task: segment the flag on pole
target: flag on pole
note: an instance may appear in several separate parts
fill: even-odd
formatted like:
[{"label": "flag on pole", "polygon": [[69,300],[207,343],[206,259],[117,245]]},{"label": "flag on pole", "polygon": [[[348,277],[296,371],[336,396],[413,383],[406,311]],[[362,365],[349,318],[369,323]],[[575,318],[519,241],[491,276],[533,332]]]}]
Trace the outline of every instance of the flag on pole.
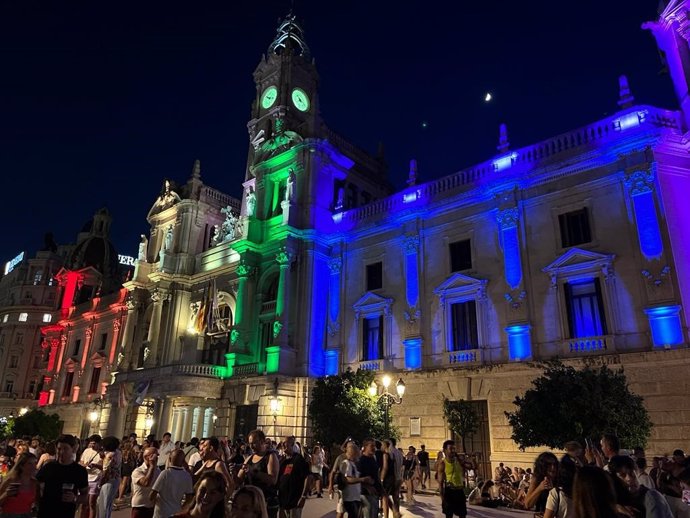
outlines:
[{"label": "flag on pole", "polygon": [[209,292],[209,296],[208,305],[209,309],[207,312],[207,333],[212,333],[214,330],[216,322],[220,319],[219,304],[215,279],[210,280]]},{"label": "flag on pole", "polygon": [[135,387],[133,403],[138,406],[142,405],[146,397],[148,390],[152,381],[149,380],[139,382]]},{"label": "flag on pole", "polygon": [[208,311],[207,296],[208,288],[205,288],[198,312],[196,316],[195,326],[195,330],[198,334],[202,334],[204,332],[206,324],[206,316]]},{"label": "flag on pole", "polygon": [[120,383],[119,387],[118,398],[118,408],[126,408],[129,399],[127,391],[127,383]]}]

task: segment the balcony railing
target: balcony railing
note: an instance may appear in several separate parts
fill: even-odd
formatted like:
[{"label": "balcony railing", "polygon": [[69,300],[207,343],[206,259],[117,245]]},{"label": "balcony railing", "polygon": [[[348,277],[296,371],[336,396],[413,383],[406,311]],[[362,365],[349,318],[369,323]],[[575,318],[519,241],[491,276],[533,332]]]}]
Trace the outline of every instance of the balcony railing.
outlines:
[{"label": "balcony railing", "polygon": [[208,377],[220,377],[219,369],[216,365],[200,364],[183,364],[175,366],[175,373],[178,374]]},{"label": "balcony railing", "polygon": [[481,353],[479,349],[470,349],[472,350],[452,351],[448,352],[448,364],[452,365],[465,364],[473,364],[481,362]]},{"label": "balcony railing", "polygon": [[233,377],[257,375],[258,371],[259,363],[250,363],[246,364],[235,366],[233,370]]},{"label": "balcony railing", "polygon": [[575,338],[567,340],[563,343],[563,350],[567,355],[594,354],[599,354],[607,352],[611,352],[615,350],[614,343],[614,337],[610,335],[605,335],[601,336]]},{"label": "balcony railing", "polygon": [[261,314],[268,314],[275,313],[276,309],[276,301],[274,300],[272,301],[264,302],[262,305],[261,310]]},{"label": "balcony railing", "polygon": [[358,369],[372,371],[384,371],[384,362],[383,358],[378,360],[374,360],[362,361],[358,363]]}]

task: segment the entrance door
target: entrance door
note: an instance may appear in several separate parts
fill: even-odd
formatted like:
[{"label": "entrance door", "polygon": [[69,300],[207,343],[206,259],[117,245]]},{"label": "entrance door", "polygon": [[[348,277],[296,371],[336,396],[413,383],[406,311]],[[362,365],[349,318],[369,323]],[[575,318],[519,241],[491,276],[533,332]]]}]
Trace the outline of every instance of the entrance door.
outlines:
[{"label": "entrance door", "polygon": [[252,405],[241,405],[237,406],[235,423],[234,438],[242,438],[247,441],[249,432],[257,428],[258,404],[254,404]]},{"label": "entrance door", "polygon": [[[487,401],[469,401],[479,418],[479,427],[476,433],[466,437],[465,440],[466,453],[476,454],[478,466],[478,478],[485,480],[492,478],[490,458],[491,454],[490,445],[488,406]],[[454,437],[458,451],[462,449],[462,440],[458,437]]]}]

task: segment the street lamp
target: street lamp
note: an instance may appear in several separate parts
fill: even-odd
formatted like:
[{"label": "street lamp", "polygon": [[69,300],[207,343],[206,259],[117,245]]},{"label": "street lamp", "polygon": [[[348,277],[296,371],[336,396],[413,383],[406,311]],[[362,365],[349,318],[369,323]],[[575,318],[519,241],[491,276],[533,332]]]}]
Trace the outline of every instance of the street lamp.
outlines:
[{"label": "street lamp", "polygon": [[278,381],[276,378],[274,381],[274,391],[273,395],[269,397],[269,405],[270,411],[273,417],[273,432],[275,436],[277,433],[276,422],[277,424],[277,417],[280,411],[281,404],[282,400],[278,396]]},{"label": "street lamp", "polygon": [[105,405],[105,401],[102,397],[98,397],[92,401],[92,408],[88,416],[90,422],[93,427],[100,419],[103,407]]},{"label": "street lamp", "polygon": [[374,380],[368,389],[369,394],[373,397],[378,396],[378,402],[384,405],[384,415],[385,437],[387,440],[389,433],[389,411],[391,406],[395,404],[401,404],[404,396],[406,387],[404,382],[401,377],[395,385],[397,395],[393,394],[388,390],[390,386],[392,379],[389,375],[384,375],[382,379],[383,390],[382,394],[378,395],[378,386]]}]

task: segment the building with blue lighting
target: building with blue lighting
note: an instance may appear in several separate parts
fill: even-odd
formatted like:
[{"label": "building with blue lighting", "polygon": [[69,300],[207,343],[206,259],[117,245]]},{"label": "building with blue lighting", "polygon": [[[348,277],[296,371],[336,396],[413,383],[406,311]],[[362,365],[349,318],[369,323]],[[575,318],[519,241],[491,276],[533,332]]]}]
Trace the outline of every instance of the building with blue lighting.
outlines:
[{"label": "building with blue lighting", "polygon": [[685,132],[690,128],[688,34],[678,19],[687,2],[671,2],[656,22],[648,24],[665,54],[681,104],[680,112],[636,104],[625,77],[620,79],[616,114],[523,148],[511,148],[506,127],[501,127],[498,153],[480,164],[425,183],[417,183],[415,162],[411,162],[408,188],[394,193],[386,179],[384,163],[328,129],[319,111],[318,75],[300,26],[293,17],[286,18],[254,73],[256,92],[249,128],[248,163],[241,201],[203,184],[198,162],[184,186],[166,182],[147,217],[152,229],[142,242],[133,278],[124,285],[130,292],[121,348],[114,365],[104,426],[108,433],[172,431],[175,440],[210,434],[237,436],[261,425],[271,435],[290,433],[309,440],[307,408],[313,378],[359,368],[403,377],[408,388],[405,400],[394,411],[403,442],[438,448],[450,434],[443,420],[440,395],[471,400],[482,417],[482,431],[469,443],[486,462],[531,462],[534,453],[517,451],[504,414],[538,372],[530,362],[558,358],[576,365],[589,360],[624,367],[633,390],[645,397],[655,427],[649,450],[658,453],[690,445],[677,431],[688,426],[688,323],[690,316],[690,148]]}]

